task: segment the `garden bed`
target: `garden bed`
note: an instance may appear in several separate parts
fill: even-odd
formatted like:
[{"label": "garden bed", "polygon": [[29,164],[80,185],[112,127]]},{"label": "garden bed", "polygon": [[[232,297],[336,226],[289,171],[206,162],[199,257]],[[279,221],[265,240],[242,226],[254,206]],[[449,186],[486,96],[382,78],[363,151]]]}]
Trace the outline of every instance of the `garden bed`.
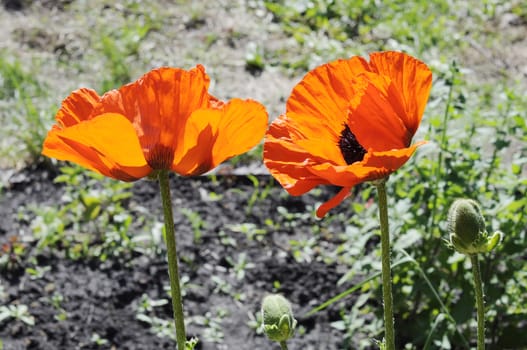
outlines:
[{"label": "garden bed", "polygon": [[[175,209],[175,217],[181,273],[184,279],[184,304],[188,318],[188,334],[201,338],[199,349],[221,349],[270,348],[272,344],[257,331],[260,302],[265,293],[279,292],[289,298],[302,328],[301,336],[291,342],[295,348],[316,349],[337,347],[341,340],[338,332],[330,327],[330,323],[341,318],[336,308],[330,308],[313,316],[304,316],[309,310],[344,290],[346,286],[336,287],[336,282],[342,275],[335,265],[328,265],[314,259],[315,255],[295,259],[290,241],[312,230],[314,219],[289,225],[286,217],[277,215],[276,207],[288,208],[288,215],[307,213],[316,201],[312,196],[290,197],[267,176],[258,176],[259,186],[243,176],[219,176],[213,181],[208,177],[190,179],[177,177],[172,178],[171,186]],[[32,206],[59,206],[64,196],[63,187],[53,182],[53,173],[43,168],[33,168],[13,175],[2,197],[0,208],[2,242],[8,246],[10,241],[24,246],[23,254],[12,257],[12,265],[2,271],[3,301],[13,305],[26,305],[34,324],[25,323],[23,319],[10,319],[0,323],[0,335],[5,349],[173,349],[174,343],[167,335],[170,330],[171,307],[168,301],[168,272],[162,245],[156,249],[160,254],[124,250],[102,262],[97,255],[74,258],[65,256],[68,250],[59,242],[52,248],[38,249],[29,225],[35,218],[23,209]],[[132,195],[122,204],[128,212],[143,214],[149,220],[162,220],[157,182],[139,181],[131,187]],[[192,227],[192,222],[180,212],[182,207],[200,217],[199,235]],[[265,198],[259,194],[258,202],[248,211],[248,203],[255,192],[266,190]],[[130,236],[141,233],[143,227],[132,224]],[[149,301],[163,300],[162,305],[145,309]],[[273,218],[275,230],[266,222],[265,218]],[[243,224],[246,229],[234,227],[234,223]],[[210,201],[210,194],[221,196]],[[30,274],[28,270],[42,272]]]}]

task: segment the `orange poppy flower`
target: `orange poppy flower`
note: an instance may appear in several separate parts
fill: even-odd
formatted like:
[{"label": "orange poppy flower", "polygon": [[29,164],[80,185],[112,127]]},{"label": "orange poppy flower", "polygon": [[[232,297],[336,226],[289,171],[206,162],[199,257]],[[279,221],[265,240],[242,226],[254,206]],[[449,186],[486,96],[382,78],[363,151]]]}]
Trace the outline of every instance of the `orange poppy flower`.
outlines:
[{"label": "orange poppy flower", "polygon": [[261,104],[252,100],[233,99],[225,104],[208,93],[209,79],[203,66],[199,65],[189,71],[166,67],[153,70],[134,82],[100,96],[95,91],[85,88],[75,91],[64,100],[56,116],[57,124],[53,126],[44,142],[42,153],[46,156],[73,162],[109,177],[125,181],[133,181],[146,176],[157,170],[171,170],[183,176],[199,175],[212,169],[228,158],[248,151],[262,139],[268,124],[267,112]]},{"label": "orange poppy flower", "polygon": [[343,187],[338,194],[318,208],[317,216],[321,217],[347,197],[352,187],[363,182],[385,178],[404,164],[422,142],[411,145],[411,141],[420,123],[430,91],[432,80],[432,73],[425,64],[407,54],[396,52],[371,53],[369,62],[358,56],[343,60],[338,60],[318,67],[311,71],[294,88],[287,102],[285,113],[273,121],[266,135],[264,146],[264,162],[270,172],[291,195],[301,195],[320,185],[334,185]]}]

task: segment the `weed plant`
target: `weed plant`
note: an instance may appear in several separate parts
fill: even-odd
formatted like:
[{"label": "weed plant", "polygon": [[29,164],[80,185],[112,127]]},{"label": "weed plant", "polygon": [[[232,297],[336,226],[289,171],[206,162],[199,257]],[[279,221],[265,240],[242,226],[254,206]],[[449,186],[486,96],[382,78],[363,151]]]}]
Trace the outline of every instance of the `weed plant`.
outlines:
[{"label": "weed plant", "polygon": [[155,225],[145,223],[143,216],[137,216],[125,209],[129,205],[125,203],[131,196],[131,184],[107,179],[97,174],[87,172],[76,166],[61,167],[61,174],[54,181],[65,186],[65,192],[58,206],[31,205],[26,208],[22,208],[19,215],[29,222],[38,251],[52,249],[63,252],[70,259],[95,258],[103,262],[109,258],[126,260],[138,252],[145,254],[152,254],[156,253],[154,233],[133,234],[132,221],[136,224],[152,227]]}]

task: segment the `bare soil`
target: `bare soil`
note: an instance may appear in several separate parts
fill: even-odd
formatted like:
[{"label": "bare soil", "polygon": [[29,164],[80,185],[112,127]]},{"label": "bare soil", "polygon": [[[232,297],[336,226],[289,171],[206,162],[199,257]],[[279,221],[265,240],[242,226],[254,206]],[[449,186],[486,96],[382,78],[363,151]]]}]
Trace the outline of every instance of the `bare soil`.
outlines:
[{"label": "bare soil", "polygon": [[[258,314],[261,300],[266,293],[278,292],[290,299],[299,322],[304,330],[290,342],[293,349],[337,349],[343,336],[330,327],[329,323],[340,319],[338,309],[333,307],[309,317],[304,316],[309,310],[350,286],[336,287],[336,282],[342,275],[335,266],[325,264],[315,259],[309,262],[296,262],[287,241],[314,224],[314,220],[305,222],[305,227],[290,227],[284,217],[278,217],[275,209],[279,206],[287,207],[292,212],[303,212],[318,199],[311,196],[296,197],[284,196],[281,187],[271,184],[270,194],[248,213],[244,210],[251,195],[256,189],[244,176],[220,176],[216,183],[205,177],[192,179],[176,177],[171,178],[172,199],[175,204],[175,217],[181,274],[187,277],[189,287],[185,288],[184,305],[188,317],[204,316],[212,318],[223,312],[219,326],[223,339],[211,340],[202,335],[210,331],[210,325],[189,321],[188,333],[201,339],[198,349],[273,349],[273,344],[249,326],[250,315]],[[31,349],[174,349],[174,341],[152,334],[149,325],[137,318],[137,306],[144,294],[155,300],[167,299],[168,275],[164,254],[151,256],[139,254],[104,262],[94,259],[69,260],[59,251],[48,249],[39,252],[32,243],[26,243],[28,258],[15,269],[3,270],[0,280],[4,288],[6,304],[28,304],[30,313],[35,319],[35,326],[29,326],[18,320],[8,319],[0,324],[0,336],[5,350]],[[27,220],[20,220],[18,213],[23,206],[37,204],[42,206],[60,202],[64,189],[52,181],[55,174],[43,168],[22,171],[11,178],[10,186],[0,200],[0,236],[3,243],[16,234],[22,242],[30,233]],[[148,212],[162,220],[157,182],[139,181],[133,185],[133,195],[127,204],[130,211],[139,210]],[[268,233],[261,239],[250,239],[247,235],[229,230],[231,223],[251,223],[259,227],[265,227],[264,218],[273,218],[280,229]],[[194,241],[190,224],[178,209],[183,207],[193,209],[206,221],[199,244]],[[252,265],[247,268],[242,279],[236,278],[233,267],[227,259],[236,257],[243,251]],[[32,259],[40,266],[50,268],[39,278],[32,279],[25,271]],[[58,310],[50,303],[54,293],[64,296],[61,305],[68,317],[57,321]],[[200,194],[202,190],[218,192],[224,196],[220,201],[203,201]],[[171,306],[156,307],[156,317],[171,319]],[[93,333],[107,340],[107,344],[97,347],[92,340]],[[227,232],[234,240],[234,246],[221,241],[221,231]],[[264,187],[271,179],[263,175],[260,179]],[[220,289],[217,280],[224,281],[226,289]]]}]

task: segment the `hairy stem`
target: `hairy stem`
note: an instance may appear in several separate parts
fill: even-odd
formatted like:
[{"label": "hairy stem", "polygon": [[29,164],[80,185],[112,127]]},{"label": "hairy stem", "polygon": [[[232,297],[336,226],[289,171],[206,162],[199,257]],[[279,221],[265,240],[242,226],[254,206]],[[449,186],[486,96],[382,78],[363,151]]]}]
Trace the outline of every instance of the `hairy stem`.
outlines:
[{"label": "hairy stem", "polygon": [[393,313],[393,304],[391,275],[390,258],[390,245],[389,226],[385,180],[374,182],[377,188],[379,201],[379,213],[381,233],[381,252],[382,274],[382,287],[384,307],[385,339],[386,350],[395,350],[394,322]]},{"label": "hairy stem", "polygon": [[477,254],[471,254],[470,257],[472,265],[475,293],[476,298],[477,320],[477,350],[485,350],[485,314],[483,292],[483,287],[481,277],[479,262]]},{"label": "hairy stem", "polygon": [[178,267],[178,262],[176,250],[176,241],[171,200],[170,193],[168,171],[162,170],[159,174],[159,183],[163,206],[164,214],[164,219],[166,239],[170,282],[172,301],[174,322],[175,322],[177,345],[177,350],[184,350],[185,348],[186,337],[184,317],[180,287],[180,281]]},{"label": "hairy stem", "polygon": [[288,348],[286,342],[287,341],[282,341],[280,342],[281,350],[288,350]]}]

